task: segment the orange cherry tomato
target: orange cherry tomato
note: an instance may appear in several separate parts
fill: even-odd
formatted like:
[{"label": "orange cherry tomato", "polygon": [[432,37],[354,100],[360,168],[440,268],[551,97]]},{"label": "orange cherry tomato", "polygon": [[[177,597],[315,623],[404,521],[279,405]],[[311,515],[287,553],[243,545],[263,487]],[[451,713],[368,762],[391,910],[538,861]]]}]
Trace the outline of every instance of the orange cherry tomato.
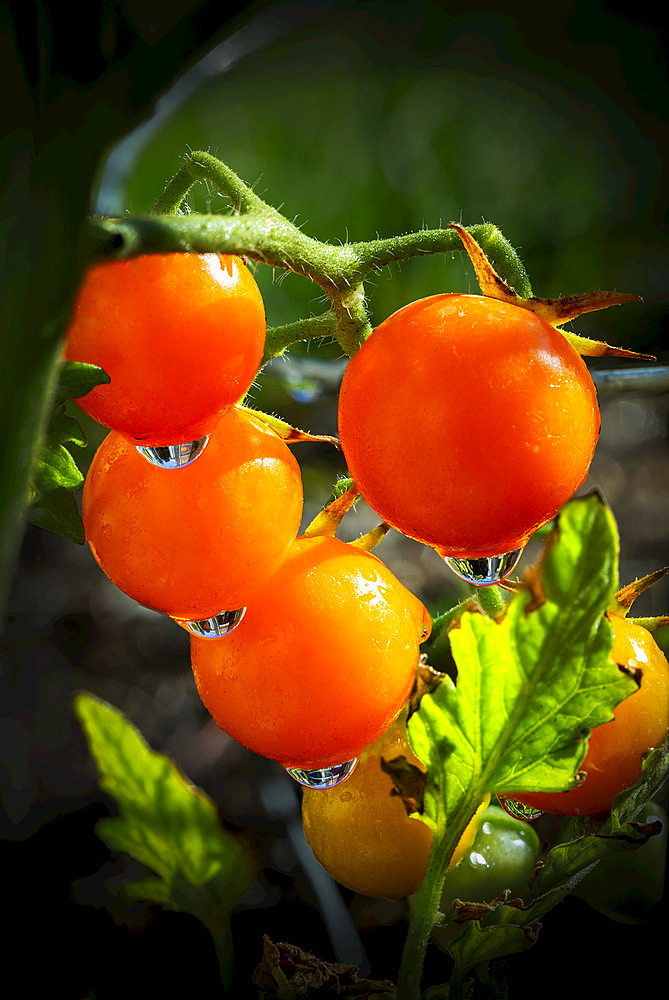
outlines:
[{"label": "orange cherry tomato", "polygon": [[449,556],[482,557],[501,554],[523,546],[532,532],[552,518],[586,478],[601,425],[595,388],[584,362],[562,334],[528,310],[487,297],[447,293],[419,300],[399,310],[380,325],[348,363],[343,378],[339,402],[339,435],[350,473],[369,505],[393,527]]},{"label": "orange cherry tomato", "polygon": [[263,301],[252,274],[238,257],[213,254],[170,253],[140,256],[126,260],[96,265],[89,269],[77,297],[65,345],[65,360],[96,364],[106,370],[112,382],[97,387],[76,402],[94,420],[146,445],[170,445],[196,440],[207,434],[219,415],[244,397],[258,370],[264,347],[266,325]]},{"label": "orange cherry tomato", "polygon": [[119,588],[139,602],[178,619],[199,620],[243,607],[251,595],[279,565],[295,539],[301,519],[303,494],[299,466],[286,444],[271,430],[244,411],[234,407],[220,419],[200,457],[182,469],[166,470],[152,465],[119,432],[110,432],[96,452],[85,482],[83,494],[83,519],[88,543],[101,568]]},{"label": "orange cherry tomato", "polygon": [[298,538],[273,576],[256,592],[237,628],[222,640],[191,638],[192,667],[200,697],[220,728],[248,748],[287,767],[311,769],[325,768],[354,759],[388,727],[402,708],[411,690],[418,662],[421,637],[429,627],[429,617],[422,603],[410,593],[375,555],[330,536]]},{"label": "orange cherry tomato", "polygon": [[[304,789],[302,804],[302,820],[306,838],[316,858],[335,880],[353,891],[372,897],[401,898],[416,892],[423,880],[427,868],[433,833],[425,823],[408,815],[400,797],[393,794],[393,781],[381,768],[381,758],[389,760],[402,755],[413,765],[425,770],[408,745],[404,713],[361,757],[357,767],[346,781],[330,789],[318,790]],[[489,801],[487,797],[461,837],[448,868],[455,866],[473,842],[478,826],[478,815]]]},{"label": "orange cherry tomato", "polygon": [[614,719],[592,730],[586,756],[581,769],[587,775],[583,784],[567,792],[509,794],[509,798],[548,813],[567,815],[595,815],[609,811],[616,794],[633,785],[641,773],[643,753],[661,744],[669,731],[669,663],[648,630],[616,615],[609,615],[615,637],[611,657],[616,662],[641,672],[640,687],[616,706]]}]

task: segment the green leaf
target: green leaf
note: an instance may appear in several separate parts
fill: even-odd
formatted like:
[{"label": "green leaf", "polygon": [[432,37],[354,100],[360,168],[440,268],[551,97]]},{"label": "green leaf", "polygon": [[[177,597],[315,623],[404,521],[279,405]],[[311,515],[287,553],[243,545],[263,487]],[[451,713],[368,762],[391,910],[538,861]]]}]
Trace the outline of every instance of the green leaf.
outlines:
[{"label": "green leaf", "polygon": [[86,435],[78,420],[66,412],[66,399],[82,396],[96,385],[110,381],[109,376],[97,366],[70,362],[65,362],[61,367],[53,411],[46,430],[44,442],[33,473],[30,522],[40,527],[53,531],[81,544],[85,539],[84,528],[76,499],[70,491],[78,489],[83,484],[84,478],[66,445],[74,445],[83,448],[87,445]]},{"label": "green leaf", "polygon": [[77,399],[85,395],[98,385],[107,384],[111,381],[110,376],[101,368],[95,365],[76,362],[63,362],[60,370],[58,384],[56,389],[55,404],[57,406],[70,399]]},{"label": "green leaf", "polygon": [[70,453],[64,445],[47,443],[43,447],[34,472],[34,489],[41,495],[57,489],[77,489],[83,484],[84,478]]},{"label": "green leaf", "polygon": [[129,853],[159,876],[128,884],[128,891],[136,898],[143,894],[150,900],[194,915],[213,933],[219,947],[225,944],[221,937],[227,934],[230,910],[251,885],[255,876],[256,865],[244,843],[221,826],[214,803],[184,777],[172,761],[151,749],[136,728],[117,710],[88,694],[79,694],[75,700],[75,711],[84,729],[90,749],[99,770],[101,788],[118,802],[120,816],[100,821],[98,834],[113,851]]},{"label": "green leaf", "polygon": [[[636,687],[611,659],[612,630],[604,614],[617,587],[618,539],[615,521],[601,498],[594,494],[565,505],[548,540],[539,569],[510,600],[503,620],[497,621],[473,611],[464,611],[459,626],[448,633],[457,670],[457,683],[446,678],[434,691],[425,694],[407,726],[413,751],[428,768],[422,818],[434,832],[427,874],[417,894],[399,982],[416,992],[418,962],[435,921],[447,866],[459,840],[485,794],[569,790],[585,755],[590,729],[612,719],[614,707]],[[534,918],[503,905],[495,922],[527,925]]]},{"label": "green leaf", "polygon": [[449,951],[455,962],[454,978],[463,978],[470,969],[484,962],[526,950],[536,942],[541,925],[533,921],[520,926],[512,924],[487,926],[482,926],[475,920],[466,925],[463,931],[449,946]]},{"label": "green leaf", "polygon": [[40,496],[34,503],[34,506],[29,509],[28,518],[31,523],[39,527],[56,532],[79,544],[83,544],[85,540],[85,533],[77,500],[74,493],[64,488],[58,488]]},{"label": "green leaf", "polygon": [[514,595],[500,624],[473,611],[463,614],[459,628],[450,632],[451,647],[458,672],[456,687],[442,684],[433,694],[425,697],[408,725],[412,745],[436,783],[435,795],[425,801],[445,800],[449,813],[471,788],[494,793],[534,790],[556,791],[569,789],[586,752],[588,730],[612,718],[614,706],[634,689],[634,684],[610,659],[612,632],[604,613],[617,584],[617,532],[611,513],[597,495],[571,502],[562,512],[541,566],[540,587],[545,600],[538,608],[533,606],[534,595],[525,589]]},{"label": "green leaf", "polygon": [[65,405],[63,403],[51,416],[46,434],[46,441],[52,445],[59,445],[67,443],[72,443],[83,449],[87,444],[87,437],[78,420],[66,413]]}]

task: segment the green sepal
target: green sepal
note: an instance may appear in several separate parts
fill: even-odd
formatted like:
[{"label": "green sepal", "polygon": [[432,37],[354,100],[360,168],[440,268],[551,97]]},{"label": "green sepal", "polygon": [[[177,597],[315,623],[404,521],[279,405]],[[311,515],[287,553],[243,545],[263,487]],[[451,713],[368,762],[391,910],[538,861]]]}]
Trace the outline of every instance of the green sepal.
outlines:
[{"label": "green sepal", "polygon": [[54,402],[55,406],[59,406],[64,402],[71,399],[78,399],[87,394],[98,385],[111,383],[110,376],[101,368],[95,365],[77,362],[66,362],[62,362]]}]

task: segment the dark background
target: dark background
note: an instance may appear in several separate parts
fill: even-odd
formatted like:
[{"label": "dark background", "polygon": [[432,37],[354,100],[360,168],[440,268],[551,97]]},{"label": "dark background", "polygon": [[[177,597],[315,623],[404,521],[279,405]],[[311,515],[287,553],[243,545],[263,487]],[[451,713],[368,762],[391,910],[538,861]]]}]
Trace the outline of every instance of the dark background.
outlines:
[{"label": "dark background", "polygon": [[[336,241],[363,239],[456,221],[493,220],[520,251],[538,295],[551,296],[605,287],[638,293],[645,301],[579,319],[577,332],[669,359],[665,330],[667,257],[666,178],[667,130],[666,25],[649,4],[556,1],[544,14],[526,4],[314,3],[245,5],[211,54],[161,95],[154,112],[109,149],[101,149],[90,209],[101,214],[147,211],[187,149],[209,148],[314,237]],[[340,944],[332,944],[319,913],[311,861],[286,820],[297,816],[298,794],[279,768],[245,751],[216,729],[197,699],[188,665],[188,638],[179,628],[120,594],[98,570],[88,550],[31,527],[25,535],[0,644],[0,828],[10,920],[18,942],[35,942],[35,959],[24,971],[27,995],[54,985],[72,997],[217,994],[213,949],[195,920],[120,900],[118,886],[133,864],[110,855],[93,832],[96,820],[114,808],[97,790],[94,768],[70,707],[75,690],[96,692],[121,710],[219,804],[223,818],[246,835],[262,859],[262,878],[233,920],[239,974],[236,996],[250,995],[249,972],[260,957],[262,933],[312,949],[324,959],[355,954],[349,928],[339,921]],[[627,393],[600,397],[604,429],[585,489],[601,488],[614,510],[621,531],[621,584],[669,563],[668,395]],[[580,899],[570,899],[546,917],[538,946],[511,961],[511,997],[550,991],[620,990],[628,980],[648,984],[665,966],[666,903],[658,904],[640,925],[605,920]],[[315,432],[336,432],[337,350],[317,346],[271,366],[252,393],[255,403]],[[477,290],[470,263],[459,254],[418,260],[386,270],[368,290],[375,322],[411,299],[442,290]],[[330,886],[351,912],[374,976],[395,978],[404,929],[402,905],[364,900]],[[465,593],[431,550],[391,533],[376,551],[436,613]],[[303,279],[257,267],[270,325],[323,310],[321,294]],[[305,481],[305,524],[321,506],[343,465],[324,444],[296,446]],[[669,588],[662,582],[638,602],[638,614],[660,614],[669,610]],[[201,185],[190,201],[196,211],[222,210],[223,198]],[[352,537],[376,522],[363,505],[343,525],[342,537]],[[426,984],[447,978],[436,951],[426,974]],[[87,423],[91,445],[82,467],[105,432]],[[592,370],[636,365],[592,361]],[[574,967],[585,962],[575,987]]]}]

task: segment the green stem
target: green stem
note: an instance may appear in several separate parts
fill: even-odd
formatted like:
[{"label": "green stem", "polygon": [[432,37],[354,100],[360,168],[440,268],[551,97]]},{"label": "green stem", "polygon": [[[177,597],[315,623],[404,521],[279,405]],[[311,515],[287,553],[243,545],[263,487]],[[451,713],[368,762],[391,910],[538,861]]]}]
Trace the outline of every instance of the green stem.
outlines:
[{"label": "green stem", "polygon": [[[372,269],[376,269],[391,263],[416,256],[464,250],[456,230],[447,228],[412,233],[380,240],[351,244],[350,249],[359,257],[361,274],[366,274]],[[523,297],[531,297],[532,291],[528,275],[516,251],[495,225],[491,222],[465,227],[479,244],[502,277]]]},{"label": "green stem", "polygon": [[440,647],[447,638],[450,627],[453,623],[459,620],[462,616],[472,605],[472,601],[469,597],[465,599],[446,611],[434,618],[432,624],[432,631],[429,638],[423,645],[424,651],[429,653],[430,649],[435,649]]},{"label": "green stem", "polygon": [[336,338],[338,331],[336,315],[331,311],[318,316],[273,328],[267,329],[263,364],[272,359],[281,356],[290,345],[297,342],[318,338]]},{"label": "green stem", "polygon": [[191,187],[200,180],[208,180],[215,184],[219,191],[229,198],[238,213],[262,212],[274,214],[272,209],[256,195],[250,187],[246,184],[226,165],[207,152],[195,152],[185,157],[181,167],[168,183],[163,193],[154,206],[154,213],[162,215],[174,215],[178,213]]},{"label": "green stem", "polygon": [[483,795],[482,786],[469,787],[466,797],[461,800],[457,811],[447,818],[446,804],[441,794],[437,790],[438,813],[437,828],[434,832],[427,871],[421,887],[412,899],[411,918],[402,957],[398,978],[398,989],[397,1000],[420,1000],[422,995],[420,985],[425,956],[433,928],[438,919],[443,888],[451,858]]},{"label": "green stem", "polygon": [[506,613],[506,602],[503,596],[502,590],[496,585],[482,587],[476,587],[476,598],[482,610],[489,618],[496,619],[500,618]]}]

